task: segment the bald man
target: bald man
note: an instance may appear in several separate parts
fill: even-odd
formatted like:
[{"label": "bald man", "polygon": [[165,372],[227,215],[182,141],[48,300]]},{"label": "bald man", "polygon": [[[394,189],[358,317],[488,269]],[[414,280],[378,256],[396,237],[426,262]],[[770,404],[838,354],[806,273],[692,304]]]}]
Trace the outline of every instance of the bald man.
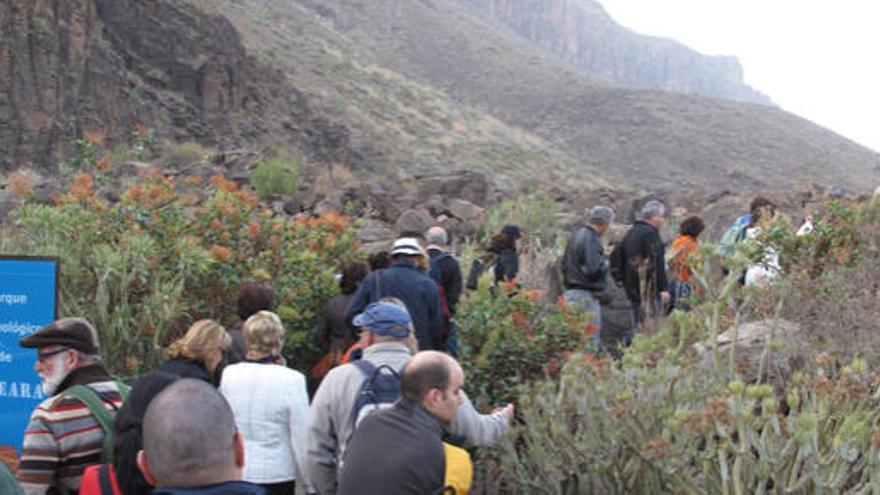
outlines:
[{"label": "bald man", "polygon": [[237,430],[231,408],[216,388],[200,380],[192,379],[183,379],[169,386],[151,402],[144,417],[143,434],[143,448],[138,455],[138,466],[149,483],[157,488],[151,493],[160,495],[207,494],[262,495],[266,493],[262,487],[241,480],[244,463],[244,450],[242,437]]},{"label": "bald man", "polygon": [[346,453],[339,479],[339,495],[392,495],[437,493],[443,488],[446,463],[442,440],[444,424],[450,424],[462,402],[463,371],[457,362],[446,354],[434,351],[417,353],[408,363],[400,376],[401,399],[394,407],[369,415],[355,431]]}]

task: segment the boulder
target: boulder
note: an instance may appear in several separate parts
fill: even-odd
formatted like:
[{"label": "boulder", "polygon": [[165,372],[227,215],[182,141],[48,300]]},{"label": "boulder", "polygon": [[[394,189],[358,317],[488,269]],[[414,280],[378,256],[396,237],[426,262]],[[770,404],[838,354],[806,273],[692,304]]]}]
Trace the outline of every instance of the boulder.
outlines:
[{"label": "boulder", "polygon": [[465,200],[477,205],[484,205],[490,200],[491,188],[488,177],[484,173],[472,170],[462,170],[446,174],[429,176],[419,176],[421,187],[420,196],[425,197],[435,193],[445,197]]},{"label": "boulder", "polygon": [[422,234],[435,223],[434,219],[426,209],[422,208],[416,208],[405,211],[397,220],[395,224],[398,234]]},{"label": "boulder", "polygon": [[[724,363],[729,361],[731,352],[735,352],[734,359],[737,371],[746,383],[761,381],[775,382],[783,379],[802,366],[804,359],[799,350],[803,344],[802,328],[799,324],[785,320],[772,320],[768,319],[742,324],[738,328],[731,328],[716,337],[719,359]],[[711,341],[694,344],[694,349],[710,363],[712,359]],[[759,376],[761,361],[766,349],[770,349],[765,363],[763,376]]]},{"label": "boulder", "polygon": [[395,231],[385,223],[377,220],[368,219],[363,222],[363,226],[357,235],[357,240],[358,240],[365,244],[380,243],[384,242],[387,243],[392,241],[396,236]]},{"label": "boulder", "polygon": [[331,211],[342,212],[344,205],[340,194],[334,194],[326,197],[317,203],[314,208],[314,213],[318,216]]},{"label": "boulder", "polygon": [[450,199],[446,206],[446,210],[454,217],[459,219],[466,223],[477,223],[485,221],[486,217],[485,209],[466,200],[456,199]]}]

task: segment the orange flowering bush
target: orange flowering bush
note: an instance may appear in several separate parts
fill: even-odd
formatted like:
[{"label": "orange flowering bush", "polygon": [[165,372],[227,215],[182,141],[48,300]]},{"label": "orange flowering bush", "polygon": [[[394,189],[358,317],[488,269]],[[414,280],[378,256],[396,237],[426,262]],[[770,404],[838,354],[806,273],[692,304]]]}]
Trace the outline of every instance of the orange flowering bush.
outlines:
[{"label": "orange flowering bush", "polygon": [[230,326],[238,320],[233,311],[239,287],[250,280],[274,284],[277,311],[288,329],[286,355],[294,367],[307,370],[319,357],[308,339],[322,305],[338,291],[333,278],[340,260],[354,256],[356,248],[349,218],[332,212],[316,218],[289,220],[259,208],[259,197],[221,176],[213,176],[201,192],[193,189],[201,180],[185,179],[179,182],[155,168],[143,174],[137,182],[120,193],[118,203],[108,204],[98,197],[91,174],[77,173],[70,181],[67,191],[59,195],[53,207],[24,201],[12,214],[23,235],[20,253],[56,256],[61,259],[61,314],[84,316],[94,321],[100,333],[105,360],[112,370],[128,377],[151,367],[162,357],[161,348],[199,318],[213,318]]},{"label": "orange flowering bush", "polygon": [[25,174],[18,171],[16,171],[9,174],[7,178],[7,184],[14,197],[20,199],[26,199],[30,197],[33,191],[33,186],[31,182]]}]

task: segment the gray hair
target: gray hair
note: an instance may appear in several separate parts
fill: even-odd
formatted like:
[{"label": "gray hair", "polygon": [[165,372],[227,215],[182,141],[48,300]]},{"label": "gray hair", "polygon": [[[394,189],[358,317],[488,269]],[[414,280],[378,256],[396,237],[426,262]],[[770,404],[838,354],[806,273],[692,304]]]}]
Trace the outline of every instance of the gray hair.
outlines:
[{"label": "gray hair", "polygon": [[666,211],[664,204],[659,201],[655,200],[651,200],[644,204],[641,210],[641,219],[646,220],[652,218],[659,215],[660,216],[664,215]]},{"label": "gray hair", "polygon": [[444,246],[448,244],[448,235],[445,229],[438,226],[429,228],[425,235],[426,242],[430,244],[434,244]]},{"label": "gray hair", "polygon": [[596,225],[609,225],[614,222],[615,214],[611,208],[605,206],[595,206],[589,210],[588,219],[589,223]]}]

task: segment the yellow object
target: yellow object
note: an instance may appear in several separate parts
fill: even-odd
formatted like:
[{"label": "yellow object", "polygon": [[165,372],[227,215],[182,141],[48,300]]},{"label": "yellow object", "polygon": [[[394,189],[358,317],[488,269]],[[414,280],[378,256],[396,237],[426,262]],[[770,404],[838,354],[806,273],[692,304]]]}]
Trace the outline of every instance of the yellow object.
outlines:
[{"label": "yellow object", "polygon": [[[452,493],[455,495],[463,495],[468,494],[472,484],[473,466],[469,453],[463,449],[454,446],[443,442],[446,464],[444,485],[445,489],[444,493]],[[453,491],[449,491],[450,487]]]}]

